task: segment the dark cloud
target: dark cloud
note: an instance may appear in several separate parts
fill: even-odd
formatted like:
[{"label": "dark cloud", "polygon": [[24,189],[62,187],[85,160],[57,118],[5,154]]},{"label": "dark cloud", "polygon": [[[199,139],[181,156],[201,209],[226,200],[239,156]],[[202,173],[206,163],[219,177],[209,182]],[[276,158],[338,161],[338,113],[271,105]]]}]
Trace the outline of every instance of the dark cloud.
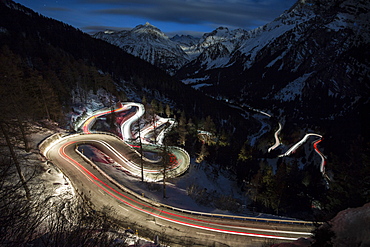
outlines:
[{"label": "dark cloud", "polygon": [[22,3],[40,13],[52,18],[59,20],[83,30],[89,33],[108,29],[115,30],[123,29],[128,26],[132,28],[147,21],[155,25],[165,32],[189,33],[194,32],[209,32],[221,26],[228,27],[232,29],[239,28],[252,29],[270,22],[292,6],[298,0],[65,0],[61,1],[37,0],[14,0]]},{"label": "dark cloud", "polygon": [[102,8],[93,10],[93,14],[120,15],[140,17],[158,21],[169,22],[173,22],[183,24],[207,24],[217,26],[227,26],[236,28],[239,27],[245,28],[251,26],[258,26],[270,21],[277,17],[285,10],[292,6],[296,0],[225,0],[221,1],[217,0],[155,0],[157,1],[149,0],[80,0],[81,3],[88,4],[100,4]]}]

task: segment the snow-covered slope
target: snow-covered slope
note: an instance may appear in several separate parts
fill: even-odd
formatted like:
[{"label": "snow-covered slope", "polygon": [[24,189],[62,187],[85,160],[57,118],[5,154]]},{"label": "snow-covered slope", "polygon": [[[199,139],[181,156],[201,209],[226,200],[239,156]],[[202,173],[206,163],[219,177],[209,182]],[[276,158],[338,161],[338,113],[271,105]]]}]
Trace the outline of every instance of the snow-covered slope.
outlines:
[{"label": "snow-covered slope", "polygon": [[[204,64],[210,63],[215,64],[216,60],[220,60],[219,67],[224,67],[242,55],[246,57],[244,65],[245,69],[249,68],[258,58],[263,49],[267,47],[275,47],[279,49],[284,45],[284,52],[269,63],[267,67],[270,67],[286,55],[289,50],[294,49],[296,45],[309,35],[316,29],[325,29],[324,32],[339,32],[347,29],[351,29],[356,32],[354,38],[369,42],[369,2],[352,0],[344,1],[326,1],[322,3],[315,0],[299,0],[291,9],[285,12],[272,22],[251,31],[247,31],[240,29],[230,31],[226,28],[219,28],[209,34],[205,34],[203,38],[197,46],[198,50],[205,51],[206,49],[216,45],[223,44],[230,51],[234,52],[228,61],[225,60],[223,55],[217,56],[198,58]],[[284,39],[284,44],[280,44],[280,39]],[[315,38],[321,39],[326,37],[320,36]],[[212,66],[206,68],[212,68]]]},{"label": "snow-covered slope", "polygon": [[209,33],[204,34],[197,44],[190,46],[184,48],[184,50],[189,56],[193,60],[186,67],[195,67],[204,69],[208,69],[221,66],[227,63],[229,60],[233,51],[240,46],[241,42],[247,37],[248,32],[242,29],[229,30],[228,28],[224,27],[220,27],[215,30]]},{"label": "snow-covered slope", "polygon": [[93,37],[101,39],[118,46],[127,52],[163,69],[172,74],[176,71],[188,61],[188,58],[186,54],[181,48],[179,44],[171,40],[158,28],[148,23],[144,25],[139,25],[131,30],[125,30],[117,32],[113,31],[109,31],[99,32],[93,35]]},{"label": "snow-covered slope", "polygon": [[187,48],[195,45],[199,43],[200,38],[195,37],[190,35],[176,35],[169,39],[179,44],[183,50]]},{"label": "snow-covered slope", "polygon": [[200,87],[205,93],[239,103],[252,104],[262,108],[261,99],[267,102],[277,102],[274,107],[281,108],[282,104],[297,101],[301,102],[327,98],[338,102],[326,105],[322,112],[331,112],[326,117],[331,118],[336,114],[341,114],[343,104],[348,109],[361,98],[365,98],[369,91],[370,71],[369,51],[370,39],[370,2],[365,0],[298,0],[291,8],[283,13],[272,22],[253,30],[247,31],[242,29],[230,30],[224,27],[220,27],[198,39],[191,36],[181,36],[177,35],[170,39],[157,28],[149,24],[140,25],[129,31],[96,33],[95,37],[103,39],[122,48],[128,52],[162,68],[187,83],[206,85],[208,87]]},{"label": "snow-covered slope", "polygon": [[179,78],[187,81],[191,78],[209,78],[201,82],[215,85],[204,88],[204,92],[219,97],[255,105],[263,99],[268,102],[274,101],[280,103],[298,101],[302,102],[330,98],[337,103],[324,105],[323,112],[332,112],[339,114],[340,109],[345,103],[348,108],[360,98],[366,98],[369,92],[370,70],[369,50],[370,42],[370,2],[363,0],[331,0],[327,1],[309,0],[299,0],[294,6],[270,23],[236,37],[235,42],[217,42],[214,38],[212,45],[205,46],[200,55],[194,60],[183,67],[177,74]]}]

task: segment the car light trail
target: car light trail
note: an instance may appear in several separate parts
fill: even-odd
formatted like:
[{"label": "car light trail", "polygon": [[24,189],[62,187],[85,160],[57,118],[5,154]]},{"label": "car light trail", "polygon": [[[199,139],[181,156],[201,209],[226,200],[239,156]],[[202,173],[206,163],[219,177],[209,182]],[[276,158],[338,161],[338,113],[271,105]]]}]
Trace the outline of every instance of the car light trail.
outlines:
[{"label": "car light trail", "polygon": [[[69,156],[67,154],[65,150],[70,145],[76,144],[76,142],[68,142],[61,147],[58,152],[61,157],[76,168],[78,170],[94,184],[109,195],[128,206],[141,212],[158,218],[164,220],[178,224],[190,227],[211,231],[215,232],[239,235],[243,235],[253,237],[266,238],[286,240],[296,240],[297,238],[274,235],[261,234],[255,233],[232,230],[223,229],[207,226],[199,225],[199,223],[203,223],[212,225],[216,226],[236,228],[236,229],[252,231],[260,231],[280,233],[295,234],[303,235],[302,232],[297,232],[283,231],[263,229],[251,228],[247,228],[236,226],[232,226],[224,224],[218,224],[214,222],[207,221],[180,215],[161,210],[155,207],[147,205],[131,198],[114,189],[105,183],[93,174],[86,168],[78,162]],[[199,222],[198,224],[186,222],[176,219],[168,217],[175,217],[181,219],[185,219],[190,221]],[[144,208],[144,209],[137,206],[132,203],[139,205]],[[154,212],[146,210],[148,209],[154,210]],[[159,215],[161,214],[167,215],[168,216]],[[304,233],[306,235],[309,233]]]},{"label": "car light trail", "polygon": [[[123,104],[121,102],[121,107],[116,109],[110,110],[100,111],[89,118],[83,123],[82,127],[82,131],[86,134],[91,134],[90,128],[95,122],[98,117],[109,114],[115,112],[120,112],[135,107],[138,109],[135,114],[126,119],[120,123],[122,138],[123,142],[127,141],[134,139],[131,132],[131,128],[132,124],[140,119],[145,113],[145,109],[143,105],[139,103],[128,102]],[[101,141],[95,140],[95,142],[99,142],[116,155],[117,158],[128,166],[131,170],[128,171],[136,173],[138,177],[139,175],[137,172],[141,172],[141,166],[138,165],[128,160],[119,152],[114,149],[108,144]],[[174,154],[170,152],[170,167],[166,168],[166,171],[173,171],[180,167],[180,163]],[[163,174],[163,169],[152,170],[148,169],[144,169],[145,174]],[[156,128],[153,126],[148,126],[143,132],[146,133]],[[159,126],[165,124],[164,120],[160,119],[158,122]],[[175,121],[170,121],[171,125],[173,125]],[[160,134],[163,134],[164,128]],[[127,145],[134,146],[127,143]]]},{"label": "car light trail", "polygon": [[[174,208],[166,205],[142,201],[137,194],[133,197],[123,194],[126,189],[121,186],[102,171],[99,172],[111,182],[104,183],[97,175],[95,175],[84,166],[71,157],[70,154],[73,145],[87,144],[96,145],[107,151],[107,155],[111,155],[116,158],[130,170],[139,171],[139,166],[123,153],[118,151],[118,146],[114,146],[116,140],[107,138],[101,140],[94,139],[94,135],[89,135],[85,137],[80,135],[60,138],[63,140],[67,140],[68,142],[57,141],[59,147],[58,154],[63,160],[62,164],[70,164],[75,168],[95,186],[97,186],[96,191],[103,192],[105,196],[110,196],[123,204],[117,203],[125,212],[129,210],[121,206],[122,204],[146,215],[150,215],[156,218],[188,227],[195,228],[212,232],[261,238],[266,238],[284,240],[295,240],[299,237],[306,237],[312,234],[308,232],[276,230],[260,228],[246,227],[239,225],[233,225],[233,223],[221,223],[221,218],[225,217],[225,215],[210,214]],[[123,140],[132,140],[131,126],[135,122],[143,115],[145,110],[142,104],[134,103],[128,103],[116,109],[100,111],[86,120],[81,127],[82,131],[87,134],[91,134],[90,128],[95,122],[98,117],[115,112],[126,110],[132,107],[138,107],[134,115],[130,114],[120,121],[121,131]],[[178,153],[174,147],[170,154],[171,170],[177,169],[181,163],[189,162],[189,157],[187,158]],[[275,133],[275,143],[269,150],[273,150],[280,144],[278,136],[282,127],[279,122],[279,129]],[[211,221],[198,218],[194,218],[191,214],[217,217],[217,221]],[[281,220],[276,220],[261,218],[255,218],[255,220],[291,223],[299,221]],[[302,140],[292,147],[288,152],[292,152],[308,139],[306,135]],[[144,169],[146,173],[151,174],[160,173],[160,170]],[[155,128],[149,125],[143,132],[148,133]],[[237,219],[249,219],[254,220],[254,217],[245,217],[233,216]],[[112,188],[110,183],[115,184],[122,189],[122,191]],[[123,141],[128,148],[141,147],[129,144]],[[324,157],[317,149],[318,142],[313,145],[320,156]],[[169,123],[161,122],[162,120],[157,120],[158,126]],[[162,126],[160,133],[165,130],[167,126]],[[146,146],[151,148],[155,151],[154,146]],[[46,150],[51,151],[51,147],[47,147]],[[207,233],[199,233],[206,235],[214,235]],[[183,215],[175,214],[180,211]],[[169,120],[171,125],[175,123]],[[319,135],[310,133],[309,135]],[[140,199],[135,200],[135,196]],[[68,141],[69,137],[73,140]],[[239,220],[238,224],[242,224]]]},{"label": "car light trail", "polygon": [[320,152],[317,146],[317,144],[318,144],[323,140],[321,139],[320,139],[315,142],[314,142],[313,146],[315,151],[317,152],[315,153],[318,153],[321,158],[321,161],[320,170],[322,174],[325,174],[325,170],[326,160],[325,156]]},{"label": "car light trail", "polygon": [[281,144],[279,138],[279,136],[278,136],[282,128],[282,125],[279,123],[278,122],[279,127],[277,131],[276,131],[274,135],[275,139],[275,144],[268,149],[268,152],[270,152],[276,148]]},{"label": "car light trail", "polygon": [[292,153],[305,142],[306,142],[309,137],[312,136],[317,136],[321,138],[322,138],[322,136],[318,134],[313,133],[309,133],[305,135],[301,140],[291,147],[288,151],[283,154],[279,155],[279,157],[289,156]]}]

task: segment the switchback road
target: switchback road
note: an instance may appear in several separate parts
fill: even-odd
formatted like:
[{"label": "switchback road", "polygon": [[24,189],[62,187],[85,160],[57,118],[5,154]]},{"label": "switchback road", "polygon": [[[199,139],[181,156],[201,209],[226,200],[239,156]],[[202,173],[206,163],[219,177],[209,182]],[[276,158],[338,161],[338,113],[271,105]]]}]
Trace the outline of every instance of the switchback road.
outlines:
[{"label": "switchback road", "polygon": [[181,246],[185,243],[197,243],[203,245],[211,245],[223,243],[232,246],[254,246],[258,243],[262,243],[267,239],[274,239],[278,241],[294,240],[300,237],[309,237],[312,227],[301,222],[278,220],[273,221],[258,219],[263,222],[256,222],[251,218],[227,216],[205,214],[178,209],[154,202],[128,191],[101,171],[91,162],[76,152],[77,145],[81,145],[99,140],[110,144],[111,148],[100,147],[113,159],[117,158],[117,150],[128,159],[134,159],[135,154],[130,147],[117,138],[111,135],[95,134],[87,135],[73,135],[58,139],[45,151],[44,155],[61,169],[71,180],[76,190],[92,203],[98,209],[107,206],[112,207],[112,214],[118,219],[125,221],[134,222],[158,232],[165,230],[167,236],[173,236],[174,246]]},{"label": "switchback road", "polygon": [[[144,110],[141,104],[133,103],[126,103],[115,109],[97,111],[80,125],[85,134],[78,134],[61,137],[56,135],[40,145],[40,149],[49,160],[60,168],[73,184],[75,189],[98,210],[107,205],[111,210],[111,215],[117,219],[130,224],[134,221],[142,229],[146,228],[157,233],[165,232],[167,236],[171,236],[171,246],[197,245],[206,246],[212,246],[224,244],[231,246],[257,246],[269,239],[276,241],[287,241],[294,240],[300,237],[310,237],[313,226],[310,222],[282,219],[272,219],[226,215],[189,211],[152,201],[127,189],[111,178],[79,151],[77,146],[84,145],[91,145],[97,148],[123,167],[132,174],[139,174],[140,154],[134,149],[134,145],[126,142],[114,135],[106,133],[91,133],[90,129],[98,117],[115,112],[125,111],[135,107],[136,112],[120,124],[123,140],[133,139],[131,126],[143,115]],[[187,164],[186,170],[189,162],[189,157],[183,150],[173,147],[168,150],[175,156],[175,161],[170,169],[175,175],[183,173],[182,164]],[[146,179],[155,181],[160,180],[161,171],[153,166],[153,162],[145,161],[143,165]],[[154,152],[159,152],[158,146],[144,145],[144,149]]]}]

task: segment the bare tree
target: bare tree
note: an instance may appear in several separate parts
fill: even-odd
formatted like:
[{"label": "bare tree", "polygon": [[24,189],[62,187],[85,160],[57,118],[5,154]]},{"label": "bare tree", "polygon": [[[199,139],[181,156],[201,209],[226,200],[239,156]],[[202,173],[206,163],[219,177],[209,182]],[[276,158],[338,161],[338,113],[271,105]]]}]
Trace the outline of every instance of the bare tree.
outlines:
[{"label": "bare tree", "polygon": [[140,159],[141,175],[141,179],[143,183],[144,180],[144,170],[143,157],[143,153],[142,142],[141,135],[140,120],[136,121],[138,122],[138,133],[139,143],[140,149],[139,147]]},{"label": "bare tree", "polygon": [[35,177],[35,172],[25,181],[14,179],[17,176],[15,167],[10,165],[13,161],[11,157],[9,157],[9,152],[1,148],[0,155],[0,216],[0,243],[1,247],[5,242],[7,246],[20,246],[37,236],[39,227],[43,217],[45,217],[42,205],[40,194],[34,195],[31,200],[26,200],[23,192],[24,184],[28,182]]},{"label": "bare tree", "polygon": [[163,178],[162,182],[163,184],[163,198],[165,198],[167,197],[166,190],[166,183],[169,173],[169,167],[171,166],[171,162],[169,149],[167,144],[165,141],[163,145],[161,148],[162,163],[162,167],[161,171]]},{"label": "bare tree", "polygon": [[21,170],[20,164],[14,150],[13,145],[11,142],[7,132],[4,126],[5,125],[4,122],[0,121],[0,128],[4,136],[6,143],[7,147],[8,146],[10,154],[15,165],[17,170],[18,175],[26,194],[26,198],[29,200],[31,200],[30,190],[29,189],[27,185],[26,180]]}]

